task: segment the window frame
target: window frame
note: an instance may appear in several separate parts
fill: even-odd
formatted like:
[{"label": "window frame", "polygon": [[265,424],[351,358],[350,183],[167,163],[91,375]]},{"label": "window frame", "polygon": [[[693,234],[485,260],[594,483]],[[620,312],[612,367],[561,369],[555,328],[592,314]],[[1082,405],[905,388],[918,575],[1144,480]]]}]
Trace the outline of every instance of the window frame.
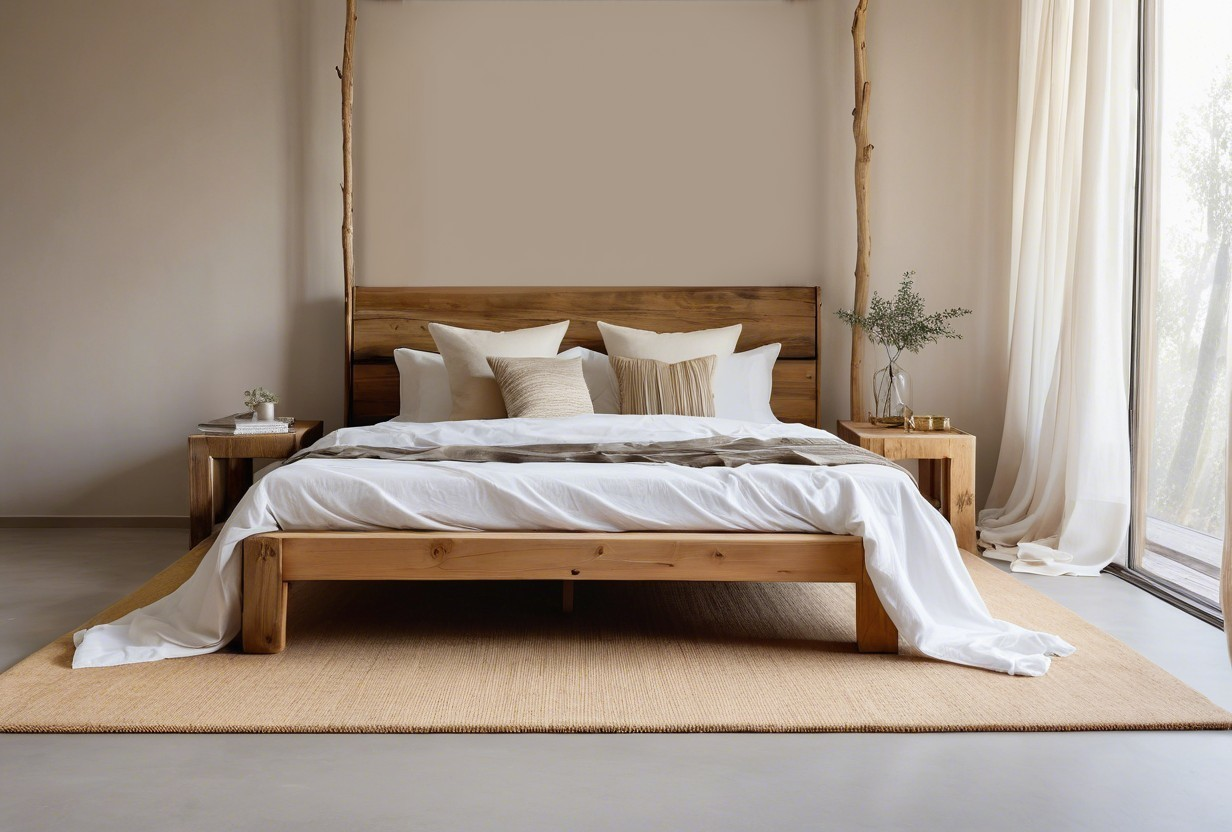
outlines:
[{"label": "window frame", "polygon": [[1112,564],[1106,570],[1218,628],[1224,628],[1224,617],[1217,605],[1171,581],[1146,571],[1139,563],[1145,548],[1146,503],[1151,419],[1149,395],[1153,371],[1149,346],[1154,333],[1151,313],[1158,260],[1158,214],[1160,122],[1158,115],[1158,87],[1160,56],[1158,32],[1160,8],[1159,0],[1139,0],[1138,23],[1138,90],[1131,306],[1129,431],[1131,446],[1131,506],[1126,565]]}]

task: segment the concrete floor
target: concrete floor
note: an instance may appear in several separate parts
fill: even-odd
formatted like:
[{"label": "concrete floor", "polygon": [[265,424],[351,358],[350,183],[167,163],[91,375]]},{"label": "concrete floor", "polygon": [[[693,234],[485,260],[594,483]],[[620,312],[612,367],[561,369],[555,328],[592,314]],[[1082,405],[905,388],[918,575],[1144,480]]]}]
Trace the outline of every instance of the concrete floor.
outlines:
[{"label": "concrete floor", "polygon": [[[1232,768],[1232,732],[1126,732],[1055,734],[787,735],[492,735],[352,736],[305,735],[0,736],[0,831],[14,830],[488,830],[725,830],[865,829],[954,830],[1174,830],[1231,828],[1226,775]],[[184,531],[92,529],[88,530],[0,530],[0,668],[9,665],[102,608],[184,551]],[[1113,578],[1021,578],[1079,612],[1225,707],[1232,708],[1232,677],[1222,633]]]}]

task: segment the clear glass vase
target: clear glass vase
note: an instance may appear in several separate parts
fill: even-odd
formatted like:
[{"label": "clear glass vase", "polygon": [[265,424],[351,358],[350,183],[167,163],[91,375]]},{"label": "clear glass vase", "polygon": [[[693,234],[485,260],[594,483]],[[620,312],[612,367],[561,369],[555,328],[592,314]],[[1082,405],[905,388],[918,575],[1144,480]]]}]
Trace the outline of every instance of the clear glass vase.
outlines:
[{"label": "clear glass vase", "polygon": [[902,423],[904,408],[912,408],[912,385],[910,376],[895,360],[891,360],[887,365],[876,372],[873,377],[873,393],[874,399],[872,415],[872,421],[877,424],[887,424],[896,425]]}]

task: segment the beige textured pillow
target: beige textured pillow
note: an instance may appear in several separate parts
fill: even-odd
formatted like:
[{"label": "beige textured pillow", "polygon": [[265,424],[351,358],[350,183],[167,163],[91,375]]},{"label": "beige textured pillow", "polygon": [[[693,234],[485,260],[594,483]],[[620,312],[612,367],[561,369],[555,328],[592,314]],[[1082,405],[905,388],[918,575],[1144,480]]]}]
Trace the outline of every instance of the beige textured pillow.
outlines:
[{"label": "beige textured pillow", "polygon": [[429,323],[429,330],[443,359],[448,373],[452,400],[451,420],[503,418],[506,412],[500,390],[487,361],[487,357],[550,357],[556,355],[569,325],[568,321],[543,326],[506,332],[473,330],[434,323]]},{"label": "beige textured pillow", "polygon": [[660,333],[615,325],[599,321],[598,326],[608,355],[635,358],[644,358],[673,363],[710,355],[727,356],[734,353],[742,328],[740,324],[714,329],[689,332]]},{"label": "beige textured pillow", "polygon": [[715,416],[713,380],[717,359],[714,355],[702,357],[670,364],[650,359],[611,356],[610,360],[618,382],[622,414],[708,416]]},{"label": "beige textured pillow", "polygon": [[595,413],[583,373],[582,358],[520,358],[490,357],[486,360],[491,367],[502,396],[509,417],[560,418]]}]

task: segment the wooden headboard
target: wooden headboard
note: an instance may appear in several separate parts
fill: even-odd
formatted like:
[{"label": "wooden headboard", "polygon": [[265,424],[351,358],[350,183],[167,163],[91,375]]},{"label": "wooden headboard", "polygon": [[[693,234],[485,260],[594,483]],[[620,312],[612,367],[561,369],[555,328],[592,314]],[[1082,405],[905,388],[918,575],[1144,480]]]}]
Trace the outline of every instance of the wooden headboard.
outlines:
[{"label": "wooden headboard", "polygon": [[744,326],[738,347],[741,351],[778,341],[783,346],[775,368],[772,408],[780,420],[819,425],[819,397],[820,290],[813,287],[618,287],[584,288],[417,287],[409,288],[355,287],[351,307],[347,377],[347,424],[366,425],[396,417],[399,411],[399,378],[393,359],[394,348],[405,347],[428,351],[437,349],[428,330],[428,322],[499,331],[536,326],[567,319],[572,321],[561,348],[580,346],[603,351],[596,320],[663,332],[721,327],[741,322]]}]

